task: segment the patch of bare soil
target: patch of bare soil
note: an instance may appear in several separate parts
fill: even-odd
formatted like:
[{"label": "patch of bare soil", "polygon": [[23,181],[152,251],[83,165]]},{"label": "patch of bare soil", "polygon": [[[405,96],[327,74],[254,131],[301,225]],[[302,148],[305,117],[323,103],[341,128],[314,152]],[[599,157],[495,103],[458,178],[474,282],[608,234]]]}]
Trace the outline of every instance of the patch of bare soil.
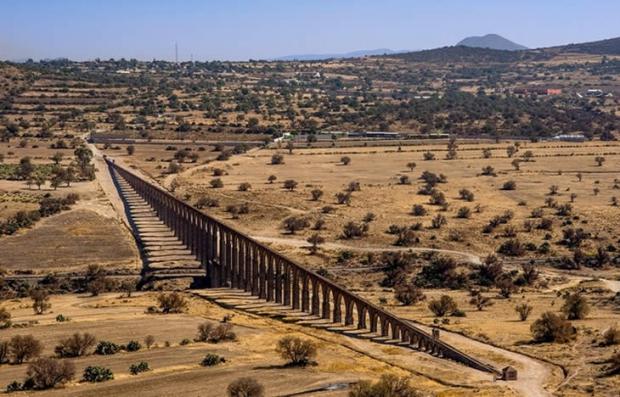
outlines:
[{"label": "patch of bare soil", "polygon": [[0,238],[0,265],[10,270],[47,270],[60,269],[65,270],[94,263],[118,266],[137,266],[140,262],[132,238],[124,227],[116,220],[104,217],[93,211],[86,209],[77,209],[41,220],[33,229],[21,231],[18,235]]}]

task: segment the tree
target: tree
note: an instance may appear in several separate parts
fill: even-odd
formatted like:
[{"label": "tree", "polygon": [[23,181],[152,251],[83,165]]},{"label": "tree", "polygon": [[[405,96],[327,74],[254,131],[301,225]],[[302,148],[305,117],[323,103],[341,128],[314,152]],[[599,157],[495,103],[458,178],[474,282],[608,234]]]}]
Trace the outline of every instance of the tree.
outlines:
[{"label": "tree", "polygon": [[278,179],[277,178],[275,175],[270,175],[268,178],[268,182],[271,184],[273,184],[274,181]]},{"label": "tree", "polygon": [[595,161],[599,167],[602,166],[606,159],[602,156],[596,156],[595,159]]},{"label": "tree", "polygon": [[0,307],[0,329],[3,328],[7,328],[11,326],[11,313],[4,307]]},{"label": "tree", "polygon": [[506,150],[508,157],[513,157],[513,155],[519,150],[513,145],[509,146],[508,146]]},{"label": "tree", "polygon": [[128,145],[126,148],[127,154],[130,156],[134,154],[135,152],[135,146],[133,145]]},{"label": "tree", "polygon": [[349,191],[345,192],[340,192],[335,195],[337,200],[338,204],[345,205],[343,204],[349,205],[351,200],[351,192],[347,192]]},{"label": "tree", "polygon": [[620,344],[620,329],[619,329],[615,326],[610,326],[603,334],[603,345],[608,346]]},{"label": "tree", "polygon": [[463,189],[459,190],[459,194],[460,198],[466,201],[470,202],[474,201],[475,195],[474,197],[474,193],[469,190],[470,189]]},{"label": "tree", "polygon": [[575,329],[570,322],[554,313],[550,312],[545,312],[532,324],[530,328],[534,341],[539,342],[547,342],[566,343],[573,339],[576,333]]},{"label": "tree", "polygon": [[272,155],[271,162],[272,165],[277,165],[284,164],[284,158],[282,154],[277,153]]},{"label": "tree", "polygon": [[482,150],[483,158],[487,159],[492,157],[492,152],[490,148],[486,148]]},{"label": "tree", "polygon": [[429,302],[428,308],[435,316],[442,317],[446,315],[450,315],[457,311],[458,307],[456,303],[453,298],[447,295],[443,295],[438,299],[434,299]]},{"label": "tree", "polygon": [[38,289],[34,289],[30,292],[30,296],[33,302],[32,306],[35,314],[42,314],[46,311],[51,308],[51,304],[49,302],[49,293],[44,289],[36,288]]},{"label": "tree", "polygon": [[88,333],[81,334],[76,332],[71,336],[61,340],[55,348],[55,352],[60,358],[71,357],[80,357],[87,354],[91,348],[95,346],[96,342],[96,338],[92,335]]},{"label": "tree", "polygon": [[276,352],[292,366],[305,366],[309,364],[314,357],[316,357],[317,351],[316,345],[311,341],[292,336],[285,336],[278,341],[276,348]]},{"label": "tree", "polygon": [[518,159],[514,159],[511,163],[511,164],[515,169],[515,171],[519,171],[520,169],[520,165],[521,161]]},{"label": "tree", "polygon": [[352,386],[349,397],[419,397],[423,396],[410,385],[409,379],[390,374],[385,374],[381,376],[380,380],[373,384],[367,381],[361,381]]},{"label": "tree", "polygon": [[581,172],[577,172],[576,177],[577,177],[579,182],[581,182],[583,178],[583,174]]},{"label": "tree", "polygon": [[308,237],[307,242],[311,244],[310,251],[311,255],[312,255],[316,254],[318,250],[318,246],[324,243],[325,241],[326,240],[317,233],[315,233]]},{"label": "tree", "polygon": [[49,358],[39,358],[28,365],[27,376],[32,383],[34,389],[47,389],[67,383],[75,378],[75,366],[71,361],[60,360]]},{"label": "tree", "polygon": [[291,191],[295,190],[298,184],[295,180],[290,179],[284,181],[283,187],[288,190]]},{"label": "tree", "polygon": [[496,285],[500,291],[500,295],[505,298],[509,298],[516,289],[516,287],[510,275],[508,274],[504,274],[496,280]]},{"label": "tree", "polygon": [[42,353],[43,347],[42,343],[31,335],[15,335],[10,339],[9,346],[9,355],[14,364],[20,364],[33,358],[37,357]]},{"label": "tree", "polygon": [[155,337],[152,335],[147,335],[144,339],[144,343],[147,348],[148,349],[149,349],[154,345],[155,341]]},{"label": "tree", "polygon": [[314,201],[318,201],[323,195],[324,194],[322,190],[320,189],[313,189],[311,192],[312,200]]},{"label": "tree", "polygon": [[585,297],[578,292],[571,294],[567,295],[564,299],[565,301],[561,309],[562,312],[566,315],[568,320],[577,320],[584,319],[590,311],[590,306]]},{"label": "tree", "polygon": [[166,294],[164,293],[159,294],[157,298],[159,304],[160,310],[164,313],[181,313],[186,309],[188,305],[187,301],[180,293],[176,292]]},{"label": "tree", "polygon": [[80,170],[83,172],[86,170],[92,159],[93,155],[92,151],[84,145],[82,145],[75,149],[74,154],[76,157]]},{"label": "tree", "polygon": [[497,176],[497,175],[493,167],[491,166],[486,166],[482,168],[482,172],[481,174],[485,176]]},{"label": "tree", "polygon": [[236,380],[229,384],[227,388],[227,392],[229,397],[264,397],[264,387],[256,379],[248,377],[243,377]]},{"label": "tree", "polygon": [[466,219],[470,218],[471,216],[471,211],[469,207],[460,207],[457,213],[457,218]]},{"label": "tree", "polygon": [[125,292],[127,298],[131,298],[132,294],[136,289],[136,282],[132,280],[124,280],[121,284],[120,289],[124,292]]},{"label": "tree", "polygon": [[428,151],[423,154],[423,156],[424,160],[429,161],[435,160],[435,156],[433,152]]},{"label": "tree", "polygon": [[434,229],[439,229],[443,226],[447,224],[447,219],[444,215],[440,214],[437,214],[431,221],[431,227]]},{"label": "tree", "polygon": [[351,158],[347,156],[343,156],[342,158],[341,156],[340,162],[345,166],[350,164],[351,160]]},{"label": "tree", "polygon": [[474,306],[480,311],[484,310],[484,308],[493,305],[493,303],[489,297],[484,297],[481,293],[477,292],[470,300],[470,304]]},{"label": "tree", "polygon": [[521,321],[526,321],[533,309],[533,307],[526,303],[521,303],[523,304],[520,304],[515,307],[515,311],[519,314],[519,317]]},{"label": "tree", "polygon": [[22,158],[21,157],[17,173],[21,180],[28,180],[33,172],[34,172],[34,166],[31,161],[30,157],[27,156]]},{"label": "tree", "polygon": [[54,163],[54,164],[58,165],[62,162],[63,158],[63,154],[59,152],[56,152],[51,158],[51,159]]},{"label": "tree", "polygon": [[516,188],[516,182],[512,180],[505,182],[502,187],[502,190],[515,190]]},{"label": "tree", "polygon": [[209,182],[212,188],[222,188],[224,185],[223,181],[219,178],[214,178]]},{"label": "tree", "polygon": [[251,189],[251,184],[247,182],[243,182],[238,186],[238,190],[242,192],[245,192]]},{"label": "tree", "polygon": [[417,288],[413,283],[403,283],[396,286],[394,293],[394,298],[405,306],[407,306],[418,303],[420,301],[426,299],[426,297],[421,289]]},{"label": "tree", "polygon": [[405,165],[411,170],[409,171],[413,171],[417,165],[415,162],[409,162]]},{"label": "tree", "polygon": [[309,226],[308,220],[304,217],[292,216],[285,219],[282,224],[282,227],[286,230],[291,234],[295,234],[296,232],[305,228]]}]

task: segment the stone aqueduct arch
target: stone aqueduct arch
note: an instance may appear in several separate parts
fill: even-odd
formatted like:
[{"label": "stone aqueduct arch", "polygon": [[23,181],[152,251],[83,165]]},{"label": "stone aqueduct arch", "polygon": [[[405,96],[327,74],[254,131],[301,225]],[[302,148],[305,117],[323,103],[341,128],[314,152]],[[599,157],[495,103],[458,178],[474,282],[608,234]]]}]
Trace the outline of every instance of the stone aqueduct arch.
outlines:
[{"label": "stone aqueduct arch", "polygon": [[210,288],[227,287],[241,289],[268,301],[282,304],[309,313],[338,324],[372,332],[384,338],[404,343],[427,353],[457,361],[479,370],[499,374],[498,370],[456,349],[408,322],[402,320],[379,307],[361,298],[329,280],[305,268],[216,219],[179,200],[159,187],[146,181],[132,172],[107,159],[108,166],[118,172],[157,213],[160,218],[201,262],[205,268],[207,284]]}]

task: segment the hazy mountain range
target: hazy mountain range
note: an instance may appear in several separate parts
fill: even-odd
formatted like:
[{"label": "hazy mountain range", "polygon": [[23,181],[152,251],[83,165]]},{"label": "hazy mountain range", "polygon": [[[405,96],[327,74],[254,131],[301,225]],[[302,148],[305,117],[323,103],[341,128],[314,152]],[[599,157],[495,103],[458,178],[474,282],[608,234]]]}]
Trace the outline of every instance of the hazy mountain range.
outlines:
[{"label": "hazy mountain range", "polygon": [[377,55],[387,55],[405,52],[408,51],[398,51],[385,48],[379,48],[381,49],[360,50],[344,53],[316,54],[304,54],[290,55],[274,58],[274,60],[281,61],[299,61],[322,60],[331,59],[350,58],[354,58]]},{"label": "hazy mountain range", "polygon": [[483,36],[474,36],[468,37],[462,40],[455,45],[462,46],[482,48],[486,48],[498,50],[505,50],[512,51],[525,50],[529,48],[513,42],[499,35],[495,34],[488,34]]}]

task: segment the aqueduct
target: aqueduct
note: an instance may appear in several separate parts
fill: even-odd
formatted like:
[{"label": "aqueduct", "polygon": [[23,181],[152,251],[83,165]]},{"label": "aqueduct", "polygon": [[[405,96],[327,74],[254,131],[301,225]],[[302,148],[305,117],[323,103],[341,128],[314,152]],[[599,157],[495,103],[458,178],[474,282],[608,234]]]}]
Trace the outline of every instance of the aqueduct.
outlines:
[{"label": "aqueduct", "polygon": [[439,339],[437,335],[431,335],[409,322],[403,320],[347,290],[332,281],[309,270],[218,220],[183,202],[161,188],[147,181],[133,172],[109,159],[105,159],[111,172],[117,178],[122,178],[156,213],[159,218],[200,262],[205,271],[206,283],[209,288],[229,287],[243,290],[268,302],[274,302],[334,323],[375,334],[377,338],[392,341],[430,354],[459,362],[476,369],[498,375],[502,375],[497,369],[458,350]]}]

